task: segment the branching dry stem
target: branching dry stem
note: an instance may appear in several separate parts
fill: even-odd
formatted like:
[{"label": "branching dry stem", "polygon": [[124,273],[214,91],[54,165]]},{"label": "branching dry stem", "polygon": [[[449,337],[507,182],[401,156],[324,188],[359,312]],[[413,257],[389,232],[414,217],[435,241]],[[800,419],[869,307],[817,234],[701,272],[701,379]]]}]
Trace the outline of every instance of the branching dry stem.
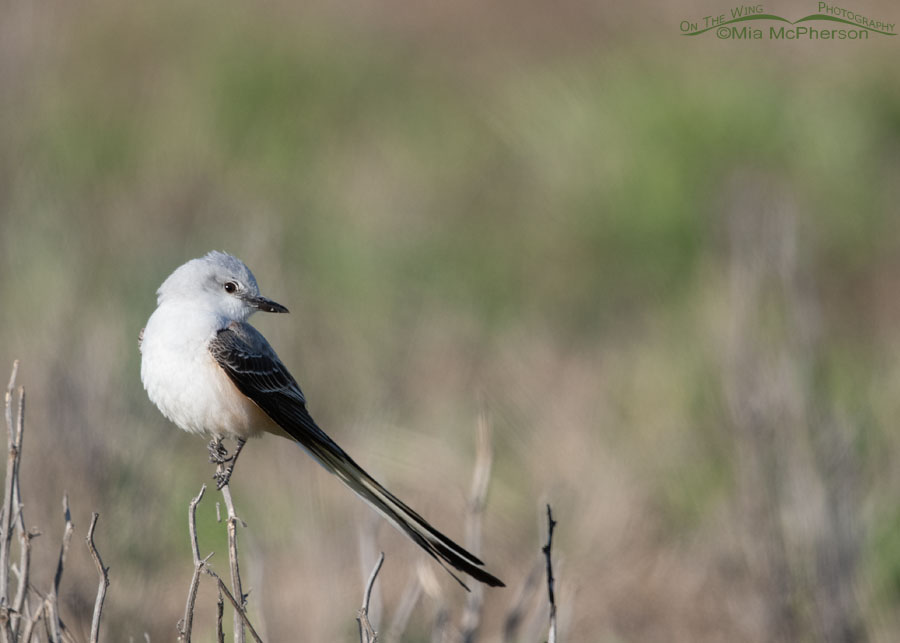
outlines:
[{"label": "branching dry stem", "polygon": [[201,486],[199,494],[189,503],[189,530],[194,566],[194,570],[191,581],[183,619],[179,625],[179,641],[190,642],[191,638],[194,609],[202,567],[212,554],[205,559],[200,558],[196,529],[196,508],[205,493],[206,485]]},{"label": "branching dry stem", "polygon": [[[216,640],[224,643],[224,633],[222,621],[224,608],[224,598],[228,599],[234,609],[235,641],[243,641],[247,630],[255,642],[262,643],[261,639],[246,614],[242,600],[238,601],[216,572],[209,567],[208,561],[213,554],[211,553],[204,558],[200,558],[200,553],[196,525],[196,509],[206,490],[204,484],[197,496],[190,502],[188,516],[194,570],[183,617],[179,624],[179,641],[189,643],[191,639],[194,612],[200,577],[203,572],[216,580],[218,591],[216,630]],[[237,565],[236,526],[240,520],[236,515],[228,485],[222,488],[227,511],[230,564],[232,578],[240,592],[240,582],[239,569]]]},{"label": "branching dry stem", "polygon": [[238,603],[233,594],[229,591],[227,587],[220,577],[212,570],[208,566],[204,566],[204,572],[214,578],[218,585],[219,590],[229,601],[232,605],[238,618],[241,620],[241,624],[245,626],[250,633],[253,639],[258,643],[262,643],[262,640],[251,623],[244,610]]},{"label": "branching dry stem", "polygon": [[[57,565],[50,590],[46,595],[35,588],[30,579],[31,569],[31,542],[40,532],[26,530],[19,477],[25,424],[25,387],[15,385],[20,363],[17,359],[13,365],[5,397],[5,419],[7,427],[8,458],[3,491],[3,506],[0,510],[0,640],[6,643],[17,641],[30,642],[37,633],[34,629],[40,624],[45,633],[43,640],[59,643],[74,641],[73,635],[66,627],[59,615],[59,592],[66,559],[74,529],[67,495],[63,495],[63,509],[65,524]],[[96,643],[99,637],[99,625],[108,582],[108,568],[104,567],[93,541],[98,514],[94,513],[87,538],[87,545],[98,569],[100,582],[92,620],[91,642]],[[17,532],[18,549],[18,565],[10,564],[13,529]],[[14,597],[10,596],[10,569],[16,574],[17,585]]]}]

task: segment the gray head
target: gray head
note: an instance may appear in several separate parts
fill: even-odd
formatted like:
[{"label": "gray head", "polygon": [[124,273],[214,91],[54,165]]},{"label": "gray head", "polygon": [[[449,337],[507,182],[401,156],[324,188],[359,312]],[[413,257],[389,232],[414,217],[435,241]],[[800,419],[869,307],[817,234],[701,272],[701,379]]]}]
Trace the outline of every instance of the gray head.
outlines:
[{"label": "gray head", "polygon": [[276,313],[287,313],[287,308],[261,295],[255,278],[250,270],[241,260],[224,252],[212,251],[203,257],[191,260],[176,269],[163,283],[157,291],[159,306],[164,303],[183,304],[187,306],[202,306],[230,320],[244,321],[257,310]]}]

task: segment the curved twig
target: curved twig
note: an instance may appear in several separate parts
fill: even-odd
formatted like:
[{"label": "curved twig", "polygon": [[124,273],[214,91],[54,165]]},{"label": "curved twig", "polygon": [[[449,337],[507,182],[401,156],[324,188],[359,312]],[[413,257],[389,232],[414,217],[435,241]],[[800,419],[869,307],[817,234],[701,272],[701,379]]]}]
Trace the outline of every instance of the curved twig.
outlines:
[{"label": "curved twig", "polygon": [[94,530],[99,517],[98,513],[94,512],[88,530],[86,541],[100,578],[92,619],[90,638],[90,643],[97,643],[99,638],[99,631],[101,615],[107,589],[109,585],[108,568],[104,567],[101,559],[93,540]]},{"label": "curved twig", "polygon": [[363,603],[357,615],[357,621],[359,625],[360,643],[377,643],[377,634],[368,619],[368,612],[371,595],[376,578],[382,566],[384,559],[384,554],[382,551],[370,575],[364,592]]}]

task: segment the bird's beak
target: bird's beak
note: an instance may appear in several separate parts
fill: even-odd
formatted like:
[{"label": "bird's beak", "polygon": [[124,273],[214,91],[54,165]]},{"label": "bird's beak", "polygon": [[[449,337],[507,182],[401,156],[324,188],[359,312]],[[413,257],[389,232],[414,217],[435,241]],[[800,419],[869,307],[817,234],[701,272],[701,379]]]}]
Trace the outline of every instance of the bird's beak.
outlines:
[{"label": "bird's beak", "polygon": [[248,304],[257,309],[264,312],[275,313],[288,313],[289,311],[286,307],[265,297],[258,296],[256,297],[248,297],[246,300]]}]

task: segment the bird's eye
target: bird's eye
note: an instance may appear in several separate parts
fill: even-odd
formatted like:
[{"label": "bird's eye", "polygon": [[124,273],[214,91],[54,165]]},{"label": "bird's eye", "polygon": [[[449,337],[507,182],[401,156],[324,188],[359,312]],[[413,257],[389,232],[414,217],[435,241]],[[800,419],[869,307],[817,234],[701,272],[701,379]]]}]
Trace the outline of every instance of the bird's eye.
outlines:
[{"label": "bird's eye", "polygon": [[224,284],[224,288],[227,293],[234,293],[237,289],[237,284],[234,282],[229,281]]}]

